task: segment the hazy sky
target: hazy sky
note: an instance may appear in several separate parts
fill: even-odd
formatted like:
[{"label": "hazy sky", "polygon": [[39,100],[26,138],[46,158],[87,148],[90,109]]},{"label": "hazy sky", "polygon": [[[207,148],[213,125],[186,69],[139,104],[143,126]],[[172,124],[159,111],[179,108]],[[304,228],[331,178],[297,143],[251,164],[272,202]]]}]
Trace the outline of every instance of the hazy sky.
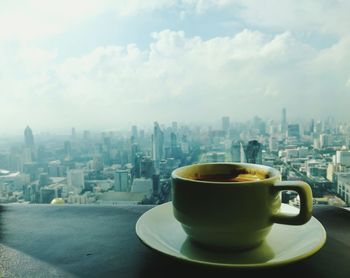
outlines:
[{"label": "hazy sky", "polygon": [[256,115],[275,118],[280,116],[282,107],[287,107],[289,117],[322,117],[332,115],[340,119],[350,119],[350,1],[320,0],[309,1],[211,0],[128,0],[110,1],[98,0],[22,1],[0,0],[0,131],[21,130],[28,124],[35,130],[39,130],[74,126],[84,128],[106,127],[113,128],[137,123],[168,122],[174,120],[190,122],[206,122],[228,114],[233,120],[243,120]]}]

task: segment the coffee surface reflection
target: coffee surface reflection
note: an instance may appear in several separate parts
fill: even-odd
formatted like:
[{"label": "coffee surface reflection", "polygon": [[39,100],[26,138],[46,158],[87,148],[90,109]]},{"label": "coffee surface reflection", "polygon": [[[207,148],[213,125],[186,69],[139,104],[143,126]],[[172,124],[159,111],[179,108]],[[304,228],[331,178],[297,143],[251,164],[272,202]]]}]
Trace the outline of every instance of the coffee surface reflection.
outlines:
[{"label": "coffee surface reflection", "polygon": [[194,180],[204,181],[217,182],[250,182],[259,181],[268,178],[268,176],[264,175],[246,173],[239,174],[236,176],[221,174],[214,174],[202,175],[195,177],[191,178]]}]

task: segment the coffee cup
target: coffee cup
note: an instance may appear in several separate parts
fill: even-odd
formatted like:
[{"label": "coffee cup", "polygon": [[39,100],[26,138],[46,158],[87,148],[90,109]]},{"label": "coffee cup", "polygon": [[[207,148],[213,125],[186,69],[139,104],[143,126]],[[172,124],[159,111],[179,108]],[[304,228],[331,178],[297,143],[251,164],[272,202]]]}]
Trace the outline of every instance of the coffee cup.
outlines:
[{"label": "coffee cup", "polygon": [[[256,247],[263,242],[274,224],[301,225],[309,221],[312,213],[312,192],[310,187],[307,183],[300,181],[281,181],[281,176],[278,170],[262,165],[238,163],[207,163],[190,165],[172,171],[173,209],[174,216],[181,224],[189,239],[209,248],[219,249],[242,250]],[[298,215],[291,215],[281,212],[281,202],[280,193],[284,190],[296,191],[300,197],[300,210]]]}]

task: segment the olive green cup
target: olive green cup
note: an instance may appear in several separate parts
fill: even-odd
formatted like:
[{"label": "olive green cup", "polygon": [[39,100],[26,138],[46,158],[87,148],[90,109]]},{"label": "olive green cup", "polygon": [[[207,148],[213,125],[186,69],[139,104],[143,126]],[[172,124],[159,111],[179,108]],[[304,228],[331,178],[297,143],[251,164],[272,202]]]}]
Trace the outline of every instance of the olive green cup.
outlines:
[{"label": "olive green cup", "polygon": [[[179,168],[172,172],[173,206],[173,212],[175,217],[180,223],[190,239],[207,247],[218,249],[243,250],[255,247],[262,243],[270,231],[274,223],[290,225],[302,225],[310,220],[312,212],[312,192],[309,185],[301,181],[281,181],[281,175],[276,169],[262,165],[234,163],[210,163],[206,164],[196,164]],[[296,191],[300,197],[300,212],[296,215],[290,215],[280,212],[281,204],[280,193],[284,190]],[[233,176],[244,174],[259,175],[262,179],[254,181],[232,182],[212,180],[208,181],[199,179],[207,175]]]}]

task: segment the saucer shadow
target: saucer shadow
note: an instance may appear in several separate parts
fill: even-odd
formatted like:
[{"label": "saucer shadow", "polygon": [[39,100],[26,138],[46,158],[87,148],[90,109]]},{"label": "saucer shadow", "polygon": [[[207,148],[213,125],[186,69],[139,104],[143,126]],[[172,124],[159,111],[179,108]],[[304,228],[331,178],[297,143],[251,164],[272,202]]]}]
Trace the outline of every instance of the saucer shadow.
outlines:
[{"label": "saucer shadow", "polygon": [[262,264],[267,262],[273,259],[275,255],[271,247],[264,241],[262,244],[255,248],[243,251],[226,251],[220,252],[203,247],[200,245],[187,238],[181,247],[180,251],[182,255],[192,260],[214,263],[215,264],[245,264],[249,265],[258,264]]}]

